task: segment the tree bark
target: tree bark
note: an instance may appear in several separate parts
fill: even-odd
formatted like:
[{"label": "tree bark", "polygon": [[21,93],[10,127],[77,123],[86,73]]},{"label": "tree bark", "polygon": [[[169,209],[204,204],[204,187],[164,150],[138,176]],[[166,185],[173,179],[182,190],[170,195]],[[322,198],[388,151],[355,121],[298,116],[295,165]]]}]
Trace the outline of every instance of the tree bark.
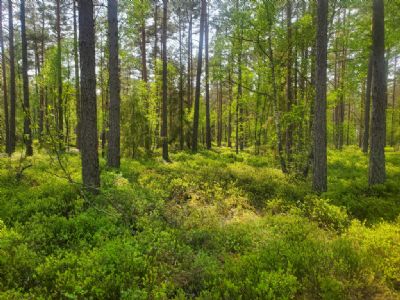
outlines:
[{"label": "tree bark", "polygon": [[[270,36],[268,38],[268,48],[270,64],[271,73],[271,77],[273,89],[273,111],[275,127],[277,143],[278,153],[281,169],[284,174],[288,172],[283,152],[282,140],[282,136],[280,122],[280,117],[278,101],[278,91],[276,79],[275,65],[274,58],[274,54],[272,46],[272,40]],[[273,24],[269,24],[271,28]]]},{"label": "tree bark", "polygon": [[10,63],[9,61],[10,67],[9,65],[10,71],[10,118],[9,122],[10,136],[10,154],[15,153],[16,141],[16,83],[15,72],[14,37],[13,13],[12,0],[8,0],[9,27],[9,57]]},{"label": "tree bark", "polygon": [[27,47],[26,31],[25,12],[25,0],[21,0],[20,5],[20,10],[21,32],[22,54],[22,66],[23,88],[23,101],[24,123],[24,136],[23,138],[26,149],[26,156],[33,156],[32,140],[31,123],[31,119],[29,99],[29,89],[28,70]]},{"label": "tree bark", "polygon": [[[110,97],[109,114],[108,154],[107,158],[108,166],[112,168],[120,168],[120,80],[119,76],[118,39],[118,0],[108,0],[108,32],[109,54],[109,99]],[[147,79],[147,70],[144,73]]]},{"label": "tree bark", "polygon": [[98,153],[97,118],[96,91],[95,56],[95,34],[94,27],[93,0],[81,0],[79,3],[79,48],[80,52],[81,88],[81,110],[83,118],[81,120],[81,149],[82,171],[82,177],[84,186],[91,192],[96,193],[100,185],[100,181]]},{"label": "tree bark", "polygon": [[196,81],[195,102],[194,109],[193,130],[192,151],[197,153],[198,147],[198,136],[199,118],[200,98],[201,78],[202,68],[203,52],[204,32],[206,13],[206,0],[202,0],[201,3],[200,31],[199,46],[198,58],[197,69]]},{"label": "tree bark", "polygon": [[180,71],[179,80],[179,138],[180,150],[184,150],[184,105],[183,78],[184,66],[183,68],[182,47],[182,21],[181,10],[180,8],[178,13],[179,17],[179,67]]},{"label": "tree bark", "polygon": [[77,120],[76,129],[76,145],[79,150],[81,148],[80,144],[81,138],[81,110],[80,87],[80,80],[79,67],[78,44],[78,37],[77,30],[78,32],[77,23],[77,13],[76,0],[73,0],[73,19],[74,39],[74,43],[73,48],[74,54],[74,61],[75,83],[75,92],[76,116]]},{"label": "tree bark", "polygon": [[371,51],[369,59],[368,70],[367,81],[365,97],[364,112],[364,129],[363,134],[362,149],[364,153],[368,153],[369,146],[370,128],[370,120],[371,98],[372,87],[373,75],[373,55],[372,51]]},{"label": "tree bark", "polygon": [[59,136],[60,144],[61,145],[63,138],[63,120],[64,116],[63,111],[64,110],[62,98],[63,89],[62,84],[63,86],[62,79],[62,61],[61,51],[62,53],[61,44],[61,21],[60,0],[56,0],[56,27],[57,49],[57,85],[58,89],[57,93],[58,103],[57,109],[58,113],[58,119],[57,117],[58,125],[58,132]]},{"label": "tree bark", "polygon": [[384,152],[386,137],[386,89],[385,78],[386,74],[385,59],[384,10],[384,0],[373,0],[373,13],[372,26],[373,48],[373,79],[372,106],[371,137],[371,143],[369,165],[369,184],[372,185],[384,183],[386,178],[385,161],[385,152]]},{"label": "tree bark", "polygon": [[[3,91],[4,113],[5,124],[6,136],[5,144],[6,148],[6,154],[11,155],[10,135],[9,120],[8,96],[7,86],[7,82],[6,65],[5,60],[6,60],[4,47],[3,32],[3,14],[0,14],[0,41],[2,65],[2,75]],[[0,11],[3,12],[3,5],[2,0],[0,0]]]},{"label": "tree bark", "polygon": [[[292,37],[292,4],[291,0],[288,0],[287,3],[287,36],[288,48],[287,71],[287,112],[290,113],[292,109],[292,107],[294,100],[293,87],[292,78],[293,56],[293,51],[292,46],[293,48]],[[292,156],[293,134],[294,125],[290,121],[286,133],[286,153],[288,162],[290,162]]]},{"label": "tree bark", "polygon": [[328,27],[327,23],[328,13],[328,0],[318,0],[317,5],[317,32],[316,55],[317,60],[316,67],[316,93],[314,109],[313,136],[313,189],[317,192],[323,192],[327,190],[327,124],[326,115],[327,101],[326,97],[327,91],[327,50],[328,38],[327,33]]},{"label": "tree bark", "polygon": [[397,62],[397,56],[395,56],[394,71],[393,83],[392,100],[392,105],[391,124],[391,130],[390,143],[391,147],[393,147],[395,143],[394,139],[395,125],[395,109],[396,91],[396,80]]},{"label": "tree bark", "polygon": [[[205,73],[206,89],[205,93],[206,111],[206,147],[209,151],[211,148],[211,133],[210,106],[210,94],[209,87],[210,89],[209,78],[209,22],[208,9],[206,6],[205,29]],[[207,2],[205,1],[204,5],[207,5]]]},{"label": "tree bark", "polygon": [[168,68],[167,55],[167,28],[168,6],[168,0],[163,0],[163,14],[162,37],[162,59],[163,63],[162,80],[162,126],[161,130],[162,148],[162,156],[165,161],[169,161],[168,146],[168,101],[167,97],[168,89],[168,73],[167,66]]}]

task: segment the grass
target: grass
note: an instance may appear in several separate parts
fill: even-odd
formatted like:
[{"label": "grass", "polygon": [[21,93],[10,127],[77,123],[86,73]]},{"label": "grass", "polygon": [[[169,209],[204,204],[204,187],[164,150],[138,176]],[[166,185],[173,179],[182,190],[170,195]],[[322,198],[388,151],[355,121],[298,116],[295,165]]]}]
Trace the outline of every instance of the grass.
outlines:
[{"label": "grass", "polygon": [[[123,160],[120,172],[107,170],[102,160],[102,189],[100,195],[82,197],[78,185],[68,183],[58,164],[43,153],[21,163],[17,157],[0,159],[0,299],[252,299],[397,299],[400,295],[400,153],[387,152],[388,179],[386,185],[370,188],[367,184],[367,158],[355,148],[347,148],[341,152],[329,151],[329,191],[321,196],[313,195],[308,181],[285,175],[277,169],[273,157],[257,157],[247,153],[236,155],[229,150],[205,151],[195,155],[184,152],[171,155],[173,163],[167,164],[158,159],[140,160]],[[71,154],[61,158],[73,182],[80,182],[79,156]],[[33,164],[17,178],[22,165]]]}]

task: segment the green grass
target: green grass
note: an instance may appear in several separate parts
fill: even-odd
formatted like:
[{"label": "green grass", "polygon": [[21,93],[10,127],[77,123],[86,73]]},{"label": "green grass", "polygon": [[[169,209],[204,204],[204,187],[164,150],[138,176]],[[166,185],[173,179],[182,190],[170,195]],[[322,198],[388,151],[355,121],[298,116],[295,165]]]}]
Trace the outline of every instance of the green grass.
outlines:
[{"label": "green grass", "polygon": [[[385,185],[369,188],[367,184],[368,159],[354,147],[341,152],[331,151],[329,155],[329,191],[321,196],[312,194],[309,181],[285,175],[277,169],[274,157],[258,157],[245,153],[237,155],[226,149],[202,152],[196,155],[184,152],[171,155],[173,163],[167,164],[155,159],[136,161],[124,159],[120,172],[107,171],[102,160],[102,191],[97,197],[80,195],[80,185],[69,183],[60,167],[45,154],[37,155],[21,165],[32,164],[18,180],[16,176],[21,167],[18,158],[0,160],[0,299],[276,299],[397,299],[400,295],[400,153],[387,152],[388,181]],[[80,182],[80,164],[78,155],[63,156],[63,163],[73,182]]]}]

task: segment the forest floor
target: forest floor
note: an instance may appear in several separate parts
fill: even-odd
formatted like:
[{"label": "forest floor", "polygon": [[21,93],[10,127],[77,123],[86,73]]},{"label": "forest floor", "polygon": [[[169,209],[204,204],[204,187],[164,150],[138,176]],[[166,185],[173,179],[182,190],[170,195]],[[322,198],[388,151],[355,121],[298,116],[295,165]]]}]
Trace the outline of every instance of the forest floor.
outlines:
[{"label": "forest floor", "polygon": [[183,152],[171,155],[173,163],[167,164],[157,160],[123,160],[120,172],[109,171],[102,160],[102,189],[98,196],[84,195],[76,182],[80,181],[79,155],[73,154],[60,157],[62,169],[57,158],[41,152],[28,160],[21,160],[19,156],[0,159],[0,299],[306,299],[400,299],[400,153],[387,151],[387,184],[371,188],[367,184],[368,158],[355,148],[347,148],[341,152],[329,151],[329,192],[318,197],[310,191],[310,181],[281,173],[272,157],[260,157],[245,153],[237,155],[226,149],[202,152],[196,155]]}]

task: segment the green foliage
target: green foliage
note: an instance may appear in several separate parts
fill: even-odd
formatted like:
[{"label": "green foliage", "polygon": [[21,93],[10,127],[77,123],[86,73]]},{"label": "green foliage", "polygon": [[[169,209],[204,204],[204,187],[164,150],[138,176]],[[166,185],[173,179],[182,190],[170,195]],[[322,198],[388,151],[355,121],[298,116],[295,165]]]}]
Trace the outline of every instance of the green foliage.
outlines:
[{"label": "green foliage", "polygon": [[[359,202],[357,208],[373,199],[394,206],[398,188],[396,184],[399,174],[397,153],[388,153],[388,184],[371,190],[366,188],[366,178],[354,179],[364,168],[363,156],[352,149],[330,153],[330,179],[331,191],[318,197],[311,194],[307,183],[283,174],[275,168],[273,157],[257,157],[244,153],[237,155],[223,148],[217,152],[204,152],[194,155],[184,152],[170,155],[174,163],[167,164],[154,160],[124,160],[120,173],[103,170],[102,175],[102,190],[99,196],[82,196],[77,185],[70,185],[63,177],[62,170],[45,155],[39,154],[32,159],[33,166],[25,171],[20,180],[15,180],[15,174],[6,169],[19,163],[15,160],[2,159],[0,177],[0,299],[54,298],[59,299],[330,299],[370,299],[378,297],[389,299],[398,297],[400,277],[400,222],[391,216],[395,213],[383,210],[374,212],[367,206],[361,212],[372,226],[368,226],[356,219],[355,200]],[[77,156],[64,154],[63,159],[73,181],[79,181]],[[346,162],[355,157],[359,158],[354,165]],[[353,185],[348,194],[343,191]]]}]

